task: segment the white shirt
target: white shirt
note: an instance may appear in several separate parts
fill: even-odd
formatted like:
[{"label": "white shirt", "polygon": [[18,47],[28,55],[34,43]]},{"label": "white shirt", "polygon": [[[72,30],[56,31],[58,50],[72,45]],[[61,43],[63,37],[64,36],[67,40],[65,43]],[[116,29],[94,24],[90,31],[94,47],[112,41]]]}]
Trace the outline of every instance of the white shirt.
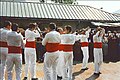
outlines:
[{"label": "white shirt", "polygon": [[[103,35],[102,35],[102,32],[101,35],[100,35],[100,31],[99,31],[93,36],[93,42],[102,42],[102,37]],[[100,35],[100,36],[99,35]]]},{"label": "white shirt", "polygon": [[40,37],[40,35],[38,31],[32,31],[28,29],[25,31],[25,39],[28,41],[35,41],[35,38]]},{"label": "white shirt", "polygon": [[0,41],[7,42],[7,34],[12,31],[10,30],[9,30],[6,28],[1,28],[0,31]]},{"label": "white shirt", "polygon": [[85,34],[82,34],[78,36],[81,42],[88,42],[89,34],[89,33],[91,30],[92,29],[88,29],[88,32],[87,30]]},{"label": "white shirt", "polygon": [[8,46],[13,46],[20,47],[24,47],[23,40],[23,36],[21,34],[14,31],[10,32],[7,34],[7,40]]},{"label": "white shirt", "polygon": [[46,34],[44,40],[43,38],[42,45],[44,45],[45,47],[46,43],[60,43],[61,42],[60,33],[59,33],[56,31],[50,31],[50,32]]},{"label": "white shirt", "polygon": [[76,36],[73,34],[62,34],[61,37],[61,44],[74,44],[76,40]]}]

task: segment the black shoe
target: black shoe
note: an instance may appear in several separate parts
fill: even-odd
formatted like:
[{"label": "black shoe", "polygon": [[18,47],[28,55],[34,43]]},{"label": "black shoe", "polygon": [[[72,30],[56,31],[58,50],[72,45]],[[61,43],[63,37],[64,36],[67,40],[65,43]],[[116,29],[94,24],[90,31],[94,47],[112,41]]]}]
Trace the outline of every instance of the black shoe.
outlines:
[{"label": "black shoe", "polygon": [[57,79],[62,79],[62,77],[57,75]]},{"label": "black shoe", "polygon": [[85,67],[87,68],[81,69],[82,70],[88,70],[90,68]]},{"label": "black shoe", "polygon": [[99,74],[102,74],[100,71]]},{"label": "black shoe", "polygon": [[38,80],[38,78],[33,78],[30,80]]},{"label": "black shoe", "polygon": [[94,73],[94,75],[100,75],[102,73],[100,72],[98,73]]},{"label": "black shoe", "polygon": [[27,76],[26,78],[25,76],[23,80],[27,80]]}]

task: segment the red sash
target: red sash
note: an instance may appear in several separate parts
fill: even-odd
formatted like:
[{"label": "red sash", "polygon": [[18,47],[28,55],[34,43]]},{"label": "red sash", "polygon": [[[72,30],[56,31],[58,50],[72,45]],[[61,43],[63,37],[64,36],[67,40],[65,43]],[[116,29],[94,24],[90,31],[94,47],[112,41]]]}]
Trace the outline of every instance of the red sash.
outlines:
[{"label": "red sash", "polygon": [[86,47],[90,44],[88,42],[81,42],[81,47]]},{"label": "red sash", "polygon": [[63,51],[64,45],[63,44],[59,44],[59,51]]},{"label": "red sash", "polygon": [[36,44],[35,41],[26,41],[25,47],[32,48],[36,48]]},{"label": "red sash", "polygon": [[22,50],[21,47],[12,46],[8,46],[8,54],[13,53],[18,54],[22,54]]},{"label": "red sash", "polygon": [[65,52],[69,52],[73,51],[73,45],[71,44],[64,44],[63,47],[63,51]]},{"label": "red sash", "polygon": [[102,48],[102,42],[94,42],[94,48]]},{"label": "red sash", "polygon": [[54,52],[59,50],[59,43],[47,43],[46,46],[46,52]]},{"label": "red sash", "polygon": [[8,47],[7,42],[0,41],[0,47]]}]

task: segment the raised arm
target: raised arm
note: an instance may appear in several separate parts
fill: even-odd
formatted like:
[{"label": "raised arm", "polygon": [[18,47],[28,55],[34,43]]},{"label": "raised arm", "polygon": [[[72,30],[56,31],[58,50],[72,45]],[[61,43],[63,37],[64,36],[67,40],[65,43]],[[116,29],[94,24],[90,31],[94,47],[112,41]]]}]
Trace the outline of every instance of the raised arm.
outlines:
[{"label": "raised arm", "polygon": [[86,31],[85,35],[86,33],[86,37],[89,37],[89,34],[91,30],[91,28],[90,28]]}]

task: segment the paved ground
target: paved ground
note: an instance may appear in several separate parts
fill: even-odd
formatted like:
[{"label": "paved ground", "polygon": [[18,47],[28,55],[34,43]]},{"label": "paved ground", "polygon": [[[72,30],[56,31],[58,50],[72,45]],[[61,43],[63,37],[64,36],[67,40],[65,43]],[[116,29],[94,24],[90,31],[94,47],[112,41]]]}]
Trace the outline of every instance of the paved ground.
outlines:
[{"label": "paved ground", "polygon": [[[77,63],[77,64],[73,66],[73,77],[74,79],[72,80],[120,80],[120,61],[118,62],[116,62],[112,63],[114,62],[107,63],[103,63],[101,71],[103,73],[99,76],[95,76],[93,75],[94,69],[94,64],[92,62],[88,64],[88,68],[90,68],[88,70],[83,72],[84,71],[80,71],[82,64],[81,63]],[[43,75],[44,77],[43,70],[43,63],[38,64],[37,62],[37,78],[38,76],[39,80],[43,80]],[[24,64],[22,68],[23,72],[22,70],[22,76],[21,80],[23,79],[24,75]],[[15,80],[15,74],[13,74],[13,80]],[[30,78],[30,73],[29,76]],[[7,80],[7,78],[5,79]]]}]

